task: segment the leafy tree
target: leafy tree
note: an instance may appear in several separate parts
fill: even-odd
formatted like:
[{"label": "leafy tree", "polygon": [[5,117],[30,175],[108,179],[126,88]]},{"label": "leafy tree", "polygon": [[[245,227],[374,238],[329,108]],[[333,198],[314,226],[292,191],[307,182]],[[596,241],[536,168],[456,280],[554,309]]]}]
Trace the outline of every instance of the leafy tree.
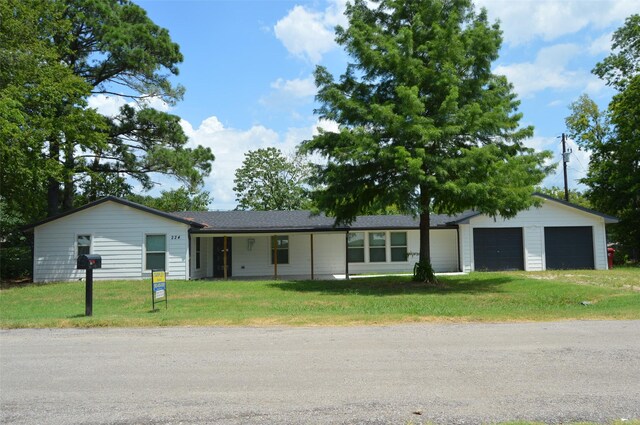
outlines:
[{"label": "leafy tree", "polygon": [[593,72],[619,91],[613,97],[606,111],[600,111],[595,103],[585,95],[571,105],[571,115],[565,120],[570,133],[578,144],[591,152],[589,170],[582,182],[590,188],[585,194],[595,209],[618,217],[621,221],[613,228],[614,238],[625,246],[636,259],[640,250],[640,135],[638,131],[640,125],[640,15],[634,15],[626,19],[624,26],[614,32],[612,45],[614,52],[595,66]]},{"label": "leafy tree", "polygon": [[353,60],[337,82],[324,67],[316,67],[315,76],[319,92],[317,98],[323,105],[316,111],[321,118],[337,121],[341,129],[336,133],[324,131],[301,145],[302,152],[317,152],[329,159],[312,181],[319,187],[314,193],[314,200],[320,208],[335,216],[339,222],[348,222],[362,211],[379,210],[393,204],[420,217],[420,270],[430,270],[429,233],[430,212],[455,213],[472,208],[488,214],[509,217],[538,202],[530,195],[549,170],[542,164],[551,153],[535,153],[521,142],[532,135],[532,127],[520,128],[516,96],[506,78],[492,73],[490,64],[497,58],[502,39],[498,24],[489,24],[485,10],[476,13],[470,0],[376,0],[371,2],[356,0],[346,8],[349,28],[338,27],[336,41],[344,47]]},{"label": "leafy tree", "polygon": [[57,49],[52,40],[45,35],[57,31],[66,32],[71,28],[61,19],[62,9],[52,2],[43,2],[10,0],[0,3],[0,162],[0,185],[5,211],[11,211],[11,215],[27,222],[40,218],[46,210],[45,196],[47,179],[62,179],[63,166],[58,160],[45,154],[50,134],[61,133],[68,129],[68,122],[56,119],[57,111],[64,110],[77,120],[84,115],[91,120],[97,117],[94,111],[71,107],[68,105],[83,105],[83,99],[91,88],[59,60]]},{"label": "leafy tree", "polygon": [[151,196],[131,195],[127,197],[130,200],[159,210],[168,212],[185,211],[206,211],[213,199],[210,197],[210,193],[206,191],[202,192],[191,192],[187,189],[183,187],[176,190],[165,191],[161,191],[161,195],[158,199]]},{"label": "leafy tree", "polygon": [[[98,191],[107,188],[121,191],[127,188],[125,176],[139,181],[146,190],[154,186],[150,173],[161,173],[176,177],[191,189],[198,187],[210,169],[213,156],[208,148],[186,146],[187,139],[176,116],[149,108],[146,101],[157,97],[171,105],[180,100],[184,91],[182,87],[172,85],[169,78],[178,74],[177,64],[183,60],[178,45],[172,42],[167,31],[152,22],[143,9],[127,0],[53,0],[45,2],[33,0],[10,0],[1,11],[9,18],[2,36],[10,41],[11,50],[2,57],[25,56],[21,73],[9,73],[8,80],[17,93],[12,99],[11,119],[19,123],[21,116],[14,113],[16,109],[28,110],[31,102],[50,125],[38,127],[36,120],[31,127],[42,133],[28,140],[35,148],[16,142],[13,149],[42,156],[42,143],[48,152],[45,156],[49,215],[54,214],[60,205],[64,210],[73,207],[73,199],[79,187],[83,189],[89,199],[96,199]],[[86,107],[86,100],[92,93],[123,97],[133,103],[123,106],[117,117],[103,117]],[[34,14],[39,18],[25,39],[16,28],[25,27],[32,23]],[[21,81],[30,81],[31,73],[41,77],[42,84],[26,85]],[[30,61],[28,55],[45,51]],[[119,188],[113,186],[119,182],[124,184]]]},{"label": "leafy tree", "polygon": [[235,209],[242,210],[297,210],[310,208],[308,193],[305,183],[309,176],[312,168],[302,155],[296,155],[291,158],[285,157],[279,149],[270,147],[247,152],[242,165],[235,173],[234,188],[238,205]]}]

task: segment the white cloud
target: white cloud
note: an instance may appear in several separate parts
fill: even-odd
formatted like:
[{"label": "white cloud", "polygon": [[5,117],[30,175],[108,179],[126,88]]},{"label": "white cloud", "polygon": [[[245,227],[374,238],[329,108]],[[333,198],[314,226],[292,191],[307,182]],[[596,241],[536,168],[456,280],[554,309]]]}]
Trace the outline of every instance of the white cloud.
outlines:
[{"label": "white cloud", "polygon": [[584,89],[584,93],[588,94],[591,98],[598,98],[602,97],[601,94],[607,94],[609,97],[613,89],[606,87],[606,82],[591,74]]},{"label": "white cloud", "polygon": [[140,102],[140,106],[145,106],[149,108],[155,109],[159,111],[166,112],[171,109],[170,105],[160,98],[158,97],[152,97],[144,99]]},{"label": "white cloud", "polygon": [[318,128],[328,132],[339,133],[339,125],[336,121],[324,119],[320,119],[313,127],[313,136],[319,134]]},{"label": "white cloud", "polygon": [[169,111],[171,109],[169,105],[161,99],[157,97],[153,97],[147,98],[139,102],[129,101],[124,97],[120,96],[100,94],[96,94],[88,97],[88,106],[91,108],[95,108],[99,113],[108,117],[114,117],[118,114],[121,107],[125,105],[129,105],[137,109],[144,106],[165,112]]},{"label": "white cloud", "polygon": [[572,70],[567,68],[567,63],[581,52],[580,46],[573,44],[561,44],[540,49],[534,62],[526,62],[507,65],[499,65],[494,69],[495,73],[506,76],[515,88],[515,92],[521,97],[528,97],[537,92],[547,89],[563,90],[572,89],[584,89],[593,78],[587,70],[581,69]]},{"label": "white cloud", "polygon": [[323,14],[310,11],[303,7],[298,5],[293,8],[286,17],[277,22],[274,28],[275,35],[284,45],[287,50],[294,55],[305,58],[314,63],[318,63],[321,59],[323,54],[333,49],[335,46],[333,39],[333,33],[325,25],[323,21]]},{"label": "white cloud", "polygon": [[565,105],[565,101],[557,99],[557,100],[552,101],[547,104],[548,107],[555,107],[563,105]]},{"label": "white cloud", "polygon": [[324,54],[336,48],[334,29],[336,25],[346,25],[346,18],[343,16],[346,0],[333,0],[324,11],[315,11],[303,6],[297,5],[284,17],[275,24],[274,31],[276,38],[282,42],[285,47],[291,54],[308,60],[313,63],[318,63]]},{"label": "white cloud", "polygon": [[291,97],[300,98],[314,96],[317,92],[313,76],[309,76],[308,78],[302,79],[285,80],[280,78],[271,83],[271,87]]},{"label": "white cloud", "polygon": [[116,116],[119,112],[120,108],[124,105],[128,103],[125,99],[119,96],[110,96],[102,94],[97,94],[89,97],[88,100],[88,104],[89,108],[95,108],[97,112],[103,115],[110,117]]},{"label": "white cloud", "polygon": [[568,34],[573,34],[587,27],[602,28],[622,21],[628,16],[637,12],[638,6],[637,0],[518,0],[476,0],[477,6],[486,7],[491,19],[499,19],[501,28],[504,33],[505,42],[513,46],[523,44],[536,39],[550,41]]},{"label": "white cloud", "polygon": [[596,39],[592,41],[590,46],[588,50],[591,55],[596,55],[604,53],[609,53],[611,50],[611,45],[612,37],[613,33],[605,33]]},{"label": "white cloud", "polygon": [[275,146],[285,153],[293,152],[300,141],[304,140],[311,131],[304,132],[291,129],[283,140],[277,132],[260,125],[256,125],[246,130],[228,128],[223,125],[217,117],[213,116],[204,120],[197,129],[188,122],[182,119],[181,124],[189,140],[189,146],[201,145],[210,148],[215,156],[211,174],[205,180],[204,190],[208,191],[214,196],[213,209],[231,210],[237,205],[233,189],[235,172],[242,164],[246,151]]},{"label": "white cloud", "polygon": [[285,114],[289,114],[292,119],[296,121],[302,120],[303,118],[298,109],[300,106],[307,105],[313,101],[313,98],[317,92],[313,76],[302,79],[285,80],[280,78],[271,83],[271,92],[259,99],[260,104],[268,108],[272,113]]}]

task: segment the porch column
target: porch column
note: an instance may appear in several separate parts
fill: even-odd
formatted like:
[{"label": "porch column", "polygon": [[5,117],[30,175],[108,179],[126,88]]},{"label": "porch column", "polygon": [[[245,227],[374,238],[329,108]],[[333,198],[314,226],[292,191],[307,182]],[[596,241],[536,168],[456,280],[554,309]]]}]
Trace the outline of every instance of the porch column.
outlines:
[{"label": "porch column", "polygon": [[227,263],[228,265],[227,252],[227,237],[226,234],[223,238],[223,276],[225,280],[228,278]]},{"label": "porch column", "polygon": [[349,236],[349,232],[347,229],[345,236],[345,279],[347,280],[351,279],[349,277],[349,261],[348,256]]},{"label": "porch column", "polygon": [[310,235],[310,252],[311,256],[310,260],[311,264],[311,280],[314,280],[314,236],[312,232]]},{"label": "porch column", "polygon": [[273,239],[273,253],[274,273],[274,277],[277,281],[278,277],[278,258],[277,243],[277,239],[278,239],[274,234]]}]

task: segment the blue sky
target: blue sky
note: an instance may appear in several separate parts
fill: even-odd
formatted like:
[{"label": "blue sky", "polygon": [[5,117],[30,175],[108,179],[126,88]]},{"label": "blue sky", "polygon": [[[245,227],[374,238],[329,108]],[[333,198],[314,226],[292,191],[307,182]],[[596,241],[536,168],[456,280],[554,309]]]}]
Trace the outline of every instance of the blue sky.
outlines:
[{"label": "blue sky", "polygon": [[[186,87],[185,100],[170,108],[160,102],[152,102],[153,106],[180,116],[191,143],[209,146],[216,156],[211,175],[206,180],[205,187],[214,197],[211,209],[234,209],[233,176],[248,150],[274,146],[291,153],[300,141],[310,138],[319,124],[331,129],[333,123],[320,123],[313,113],[315,88],[311,75],[316,65],[324,65],[337,76],[344,71],[348,57],[334,42],[333,28],[338,24],[347,25],[343,15],[345,0],[318,0],[300,1],[278,0],[135,0],[158,25],[168,29],[173,40],[178,43],[185,58],[174,81]],[[564,119],[568,113],[568,105],[586,92],[604,108],[614,93],[590,72],[594,65],[609,53],[611,33],[623,23],[625,18],[639,9],[637,0],[476,0],[476,5],[486,7],[491,20],[500,19],[504,40],[500,57],[494,64],[495,72],[508,76],[521,100],[522,124],[535,126],[535,136],[526,143],[537,149],[552,149],[559,161],[560,143],[558,137],[564,130]],[[585,174],[589,156],[570,142],[574,152],[569,167],[570,188],[580,188],[576,181]],[[103,96],[90,98],[90,105],[107,114],[112,113],[123,101]],[[560,166],[558,172],[544,181],[545,185],[562,186],[562,171]],[[161,177],[159,190],[179,187],[177,182]]]}]

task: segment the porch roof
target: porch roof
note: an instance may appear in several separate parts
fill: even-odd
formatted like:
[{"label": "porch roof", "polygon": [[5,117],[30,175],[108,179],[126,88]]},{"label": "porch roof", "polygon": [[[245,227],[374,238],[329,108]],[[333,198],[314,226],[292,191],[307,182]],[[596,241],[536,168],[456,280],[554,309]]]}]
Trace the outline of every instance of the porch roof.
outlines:
[{"label": "porch roof", "polygon": [[[176,212],[172,214],[183,219],[190,220],[203,224],[205,227],[193,231],[199,233],[257,233],[284,232],[307,232],[392,229],[419,229],[419,218],[406,215],[358,216],[354,222],[349,225],[335,225],[335,219],[322,214],[314,214],[309,211],[199,211],[197,212]],[[457,216],[439,215],[430,215],[430,227],[444,227],[454,225],[455,221],[469,214],[468,212]]]}]

